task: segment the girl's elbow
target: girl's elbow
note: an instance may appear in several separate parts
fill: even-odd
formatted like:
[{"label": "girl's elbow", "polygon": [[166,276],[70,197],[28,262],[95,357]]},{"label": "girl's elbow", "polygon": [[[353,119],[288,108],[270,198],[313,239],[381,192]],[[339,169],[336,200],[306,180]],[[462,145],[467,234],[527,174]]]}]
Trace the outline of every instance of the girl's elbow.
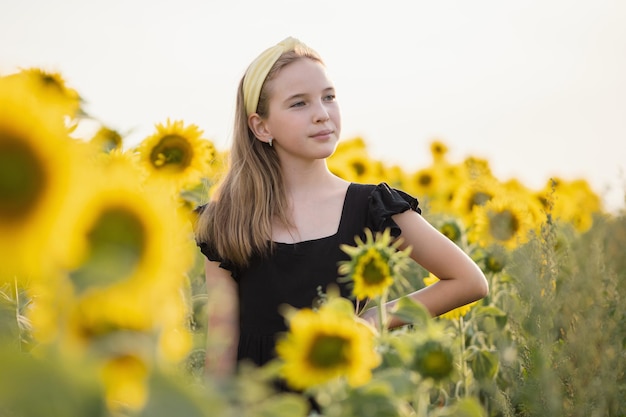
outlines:
[{"label": "girl's elbow", "polygon": [[477,275],[475,279],[475,286],[474,284],[476,300],[484,299],[489,293],[489,284],[484,274],[480,271]]}]

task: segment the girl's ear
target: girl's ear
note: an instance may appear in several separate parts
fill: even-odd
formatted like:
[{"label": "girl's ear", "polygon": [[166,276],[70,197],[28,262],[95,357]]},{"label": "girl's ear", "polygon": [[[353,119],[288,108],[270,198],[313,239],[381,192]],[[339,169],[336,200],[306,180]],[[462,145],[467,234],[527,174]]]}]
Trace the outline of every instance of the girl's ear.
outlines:
[{"label": "girl's ear", "polygon": [[263,142],[268,143],[272,137],[271,133],[269,131],[265,122],[257,113],[252,113],[248,118],[248,125],[250,129],[256,137],[259,140]]}]

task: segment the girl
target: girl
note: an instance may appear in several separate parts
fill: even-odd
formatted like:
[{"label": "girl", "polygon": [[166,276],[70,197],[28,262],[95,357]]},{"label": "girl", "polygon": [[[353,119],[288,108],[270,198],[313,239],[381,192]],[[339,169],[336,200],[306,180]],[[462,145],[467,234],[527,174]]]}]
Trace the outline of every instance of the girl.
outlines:
[{"label": "girl", "polygon": [[[357,234],[363,239],[365,227],[375,232],[390,228],[393,236],[402,238],[403,247],[411,246],[411,258],[440,278],[439,282],[410,294],[411,298],[422,303],[432,315],[438,315],[484,297],[488,291],[487,281],[479,267],[450,240],[424,220],[416,199],[383,183],[377,185],[350,183],[332,174],[327,167],[326,160],[335,150],[341,131],[341,118],[334,87],[318,54],[295,38],[288,38],[264,52],[251,63],[239,85],[229,169],[211,201],[200,208],[196,229],[197,242],[206,259],[206,281],[208,293],[220,295],[210,306],[209,329],[221,329],[224,343],[213,351],[207,350],[206,368],[212,373],[227,374],[234,372],[238,361],[250,360],[260,366],[273,358],[276,335],[287,330],[285,320],[278,307],[287,304],[297,308],[310,307],[318,294],[317,289],[336,283],[338,262],[349,258],[340,248],[341,244],[354,245]],[[341,296],[349,297],[350,293],[345,284],[339,284]],[[375,321],[373,309],[362,315],[368,320]],[[404,324],[394,320],[389,327]]]}]

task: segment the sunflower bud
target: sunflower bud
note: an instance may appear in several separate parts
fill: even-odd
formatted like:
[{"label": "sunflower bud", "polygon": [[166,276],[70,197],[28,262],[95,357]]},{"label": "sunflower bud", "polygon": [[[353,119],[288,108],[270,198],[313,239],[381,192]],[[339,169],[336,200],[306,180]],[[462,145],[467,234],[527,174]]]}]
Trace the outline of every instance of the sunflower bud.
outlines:
[{"label": "sunflower bud", "polygon": [[436,381],[440,381],[450,376],[453,370],[453,355],[450,349],[439,341],[433,340],[429,340],[417,348],[412,365],[413,369],[421,374],[425,378],[430,378]]}]

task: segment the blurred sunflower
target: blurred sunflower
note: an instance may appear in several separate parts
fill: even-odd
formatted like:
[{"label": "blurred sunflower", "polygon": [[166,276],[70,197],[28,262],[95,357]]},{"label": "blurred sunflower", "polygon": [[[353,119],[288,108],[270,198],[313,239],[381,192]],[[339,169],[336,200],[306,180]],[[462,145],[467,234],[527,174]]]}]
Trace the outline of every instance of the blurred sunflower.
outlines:
[{"label": "blurred sunflower", "polygon": [[468,181],[462,182],[453,197],[450,203],[452,209],[455,215],[459,216],[466,224],[470,225],[473,218],[473,212],[475,207],[483,206],[485,204],[501,192],[501,186],[497,179],[490,176],[482,176]]},{"label": "blurred sunflower", "polygon": [[62,120],[56,112],[50,110],[50,103],[40,103],[41,91],[21,78],[0,77],[0,180],[0,252],[3,258],[0,264],[0,280],[15,276],[22,278],[42,275],[54,263],[57,252],[58,242],[54,241],[56,231],[64,229],[61,214],[68,196],[74,184],[79,178],[81,163],[75,143],[69,138]]},{"label": "blurred sunflower", "polygon": [[440,341],[436,340],[429,340],[421,344],[416,350],[412,367],[425,378],[430,378],[436,381],[442,380],[450,376],[454,370],[454,358],[451,349],[446,345]]},{"label": "blurred sunflower", "polygon": [[130,279],[156,287],[185,272],[192,262],[192,252],[188,252],[188,236],[190,225],[181,217],[175,202],[168,190],[149,182],[143,183],[136,168],[127,160],[120,159],[115,163],[103,166],[93,184],[73,205],[74,221],[67,231],[68,246],[72,249],[73,261],[69,266],[71,279],[79,292],[91,287],[103,287]]},{"label": "blurred sunflower", "polygon": [[[447,312],[443,314],[439,315],[439,317],[450,320],[455,320],[466,315],[472,308],[472,307],[478,303],[477,301],[470,303]],[[439,281],[439,278],[431,273],[427,277],[423,278],[423,281],[426,286],[430,286]]]},{"label": "blurred sunflower", "polygon": [[468,237],[471,242],[475,242],[484,247],[494,244],[498,244],[508,249],[513,249],[519,245],[524,243],[528,240],[530,232],[536,229],[533,217],[523,205],[512,199],[504,197],[499,197],[491,200],[484,205],[476,208],[474,221]]},{"label": "blurred sunflower", "polygon": [[150,370],[147,361],[139,356],[134,354],[123,354],[109,358],[103,365],[100,371],[100,375],[105,387],[105,397],[108,408],[114,412],[126,412],[130,409],[135,411],[139,410],[144,406],[148,396],[148,391],[147,382]]},{"label": "blurred sunflower", "polygon": [[377,183],[382,181],[383,177],[383,167],[381,162],[372,160],[367,153],[365,149],[356,148],[349,152],[347,151],[331,156],[328,161],[330,171],[348,181],[355,182]]},{"label": "blurred sunflower", "polygon": [[89,141],[99,150],[105,153],[108,153],[114,150],[121,150],[123,143],[123,139],[121,135],[116,131],[104,126],[99,129]]},{"label": "blurred sunflower", "polygon": [[401,242],[397,240],[393,242],[388,228],[382,233],[378,233],[374,236],[370,230],[366,228],[365,233],[366,239],[364,243],[360,237],[356,237],[356,246],[342,245],[341,249],[350,256],[349,260],[340,262],[338,271],[345,278],[352,281],[353,285],[352,293],[359,300],[377,297],[383,295],[406,266],[408,262],[408,248],[402,252],[397,249]]},{"label": "blurred sunflower", "polygon": [[348,155],[355,152],[365,152],[367,147],[367,146],[363,138],[359,137],[356,137],[344,140],[343,140],[338,143],[335,151],[329,159],[330,160],[336,157],[340,157],[344,155]]},{"label": "blurred sunflower", "polygon": [[528,188],[517,179],[511,179],[501,184],[502,186],[503,194],[507,196],[508,198],[513,199],[526,209],[532,218],[536,228],[537,228],[546,220],[546,213],[543,206],[536,197],[536,193]]},{"label": "blurred sunflower", "polygon": [[461,220],[457,217],[447,217],[447,216],[439,220],[433,222],[436,227],[440,232],[458,245],[464,244],[465,240],[465,228]]},{"label": "blurred sunflower", "polygon": [[601,201],[597,194],[593,192],[587,181],[583,179],[568,181],[561,178],[552,178],[538,194],[538,198],[549,213],[556,219],[560,221],[570,223],[577,231],[582,232],[589,230],[593,223],[593,215],[601,211],[602,207]]},{"label": "blurred sunflower", "polygon": [[430,150],[432,157],[435,162],[439,162],[445,160],[448,152],[448,148],[443,141],[439,140],[433,140],[430,145]]},{"label": "blurred sunflower", "polygon": [[401,166],[397,165],[392,165],[384,167],[384,172],[383,176],[385,180],[391,187],[403,190],[408,188],[409,175],[407,173]]},{"label": "blurred sunflower", "polygon": [[469,179],[473,179],[487,177],[493,177],[489,162],[488,160],[480,158],[473,156],[471,156],[466,158],[463,162],[463,168],[466,172]]},{"label": "blurred sunflower", "polygon": [[119,340],[117,344],[109,344],[109,349],[116,351],[125,350],[121,340],[130,340],[131,334],[144,334],[146,338],[154,331],[159,319],[159,306],[154,304],[155,293],[148,288],[142,288],[126,281],[114,287],[102,288],[92,288],[86,293],[75,298],[69,310],[66,323],[64,323],[66,334],[62,335],[66,347],[81,348],[95,342],[114,339]]},{"label": "blurred sunflower", "polygon": [[289,318],[289,332],[277,342],[276,350],[280,359],[282,359],[282,374],[289,386],[295,389],[304,389],[325,383],[336,378],[345,377],[350,385],[356,386],[364,384],[371,379],[371,370],[380,364],[380,358],[375,349],[375,335],[372,329],[355,319],[352,313],[347,314],[324,306],[317,311],[302,308]]},{"label": "blurred sunflower", "polygon": [[463,179],[462,172],[457,165],[450,164],[441,159],[430,166],[420,169],[411,175],[410,179],[407,183],[407,191],[428,203],[428,205],[432,212],[439,213],[450,213],[450,202]]},{"label": "blurred sunflower", "polygon": [[35,88],[39,89],[39,97],[41,104],[52,110],[58,111],[60,115],[74,118],[82,114],[81,105],[81,98],[75,89],[68,87],[64,78],[59,72],[47,71],[40,68],[30,68],[24,69],[17,73],[6,77],[24,78],[33,83]]},{"label": "blurred sunflower", "polygon": [[151,176],[165,181],[178,189],[197,183],[202,178],[210,175],[211,165],[216,155],[216,151],[212,142],[201,137],[203,133],[197,126],[192,124],[185,126],[182,120],[172,122],[168,119],[166,124],[157,124],[155,133],[142,141],[137,148],[143,162]]}]

